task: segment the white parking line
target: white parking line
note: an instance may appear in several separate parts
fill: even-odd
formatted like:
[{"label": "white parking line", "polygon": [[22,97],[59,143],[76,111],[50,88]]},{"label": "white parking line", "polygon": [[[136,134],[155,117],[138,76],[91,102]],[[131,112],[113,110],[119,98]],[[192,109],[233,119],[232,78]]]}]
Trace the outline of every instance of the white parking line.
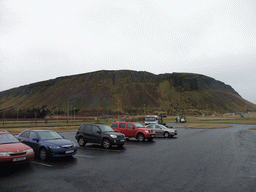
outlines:
[{"label": "white parking line", "polygon": [[78,156],[89,158],[94,158],[92,156],[82,155],[75,155]]},{"label": "white parking line", "polygon": [[52,165],[41,163],[33,161],[31,163],[37,164],[49,167],[54,167]]}]

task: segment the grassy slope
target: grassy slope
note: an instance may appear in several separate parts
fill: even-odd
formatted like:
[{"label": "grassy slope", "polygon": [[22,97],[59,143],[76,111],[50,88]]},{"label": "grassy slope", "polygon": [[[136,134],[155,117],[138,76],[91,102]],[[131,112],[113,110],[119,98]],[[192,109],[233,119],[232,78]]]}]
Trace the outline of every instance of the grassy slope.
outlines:
[{"label": "grassy slope", "polygon": [[101,71],[91,73],[59,78],[52,80],[37,83],[6,91],[0,93],[0,111],[13,108],[14,110],[45,106],[53,111],[57,109],[65,111],[75,108],[81,111],[89,110],[110,109],[114,111],[118,110],[123,111],[126,109],[135,109],[139,111],[144,111],[145,105],[147,111],[168,111],[174,115],[181,113],[191,113],[195,114],[195,110],[200,114],[209,111],[215,111],[223,113],[228,111],[231,112],[244,111],[246,106],[251,109],[256,109],[254,105],[242,99],[231,87],[226,85],[211,78],[205,76],[194,74],[170,74],[156,75],[145,72],[125,71]]}]

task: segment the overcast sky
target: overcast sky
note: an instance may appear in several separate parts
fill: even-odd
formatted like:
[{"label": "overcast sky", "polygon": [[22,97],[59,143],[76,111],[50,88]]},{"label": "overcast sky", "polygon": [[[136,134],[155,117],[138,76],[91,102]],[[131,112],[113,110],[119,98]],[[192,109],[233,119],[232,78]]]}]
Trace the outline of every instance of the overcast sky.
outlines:
[{"label": "overcast sky", "polygon": [[16,87],[59,77],[85,73],[101,70],[120,70],[125,69],[150,72],[156,74],[179,72],[198,73],[211,77],[233,87],[243,98],[256,104],[256,0],[250,0],[108,0],[97,0],[91,1],[83,0],[0,0],[0,92]]}]

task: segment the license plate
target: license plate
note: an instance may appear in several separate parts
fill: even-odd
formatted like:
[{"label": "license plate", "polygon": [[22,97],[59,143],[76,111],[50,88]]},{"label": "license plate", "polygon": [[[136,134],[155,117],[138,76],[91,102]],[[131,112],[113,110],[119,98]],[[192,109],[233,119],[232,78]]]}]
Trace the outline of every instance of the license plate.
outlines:
[{"label": "license plate", "polygon": [[68,150],[70,151],[66,151],[66,154],[73,153],[75,151],[73,150]]},{"label": "license plate", "polygon": [[19,161],[27,160],[26,159],[26,157],[21,157],[17,158],[14,158],[13,160],[14,162]]}]

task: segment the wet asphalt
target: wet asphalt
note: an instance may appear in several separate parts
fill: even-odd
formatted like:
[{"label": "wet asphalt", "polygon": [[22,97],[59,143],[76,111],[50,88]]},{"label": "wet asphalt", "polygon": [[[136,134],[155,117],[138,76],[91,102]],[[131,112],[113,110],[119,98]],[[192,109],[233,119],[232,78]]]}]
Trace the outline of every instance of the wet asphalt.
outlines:
[{"label": "wet asphalt", "polygon": [[[256,131],[248,129],[256,126],[254,125],[233,125],[229,128],[217,129],[191,129],[177,128],[178,132],[177,137],[171,138],[156,138],[151,142],[139,142],[135,139],[130,139],[121,149],[114,147],[111,149],[102,149],[99,145],[88,144],[84,147],[79,147],[78,152],[73,158],[61,158],[42,161],[36,159],[28,165],[24,165],[8,167],[2,167],[0,171],[0,191],[74,191],[255,191],[256,185]],[[75,132],[61,133],[64,137],[75,141]],[[177,123],[168,125],[176,127]]]}]

